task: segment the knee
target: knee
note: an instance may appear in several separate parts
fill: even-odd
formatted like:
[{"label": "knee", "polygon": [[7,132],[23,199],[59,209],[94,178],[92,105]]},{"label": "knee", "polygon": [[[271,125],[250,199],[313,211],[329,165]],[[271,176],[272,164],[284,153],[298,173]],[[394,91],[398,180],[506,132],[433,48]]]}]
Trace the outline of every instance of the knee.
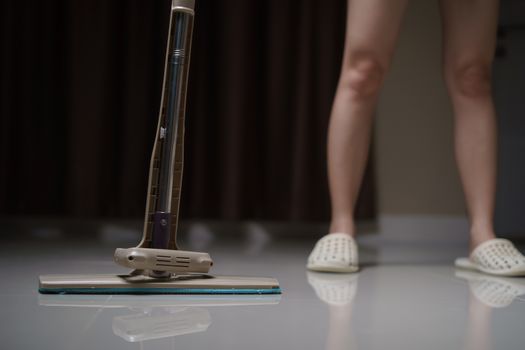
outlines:
[{"label": "knee", "polygon": [[446,79],[450,89],[466,97],[483,97],[489,95],[491,91],[491,65],[486,63],[473,62],[468,64],[446,70]]},{"label": "knee", "polygon": [[360,58],[350,62],[342,69],[339,88],[349,93],[352,98],[364,98],[373,96],[377,94],[383,81],[384,70],[381,64],[376,60],[372,58]]}]

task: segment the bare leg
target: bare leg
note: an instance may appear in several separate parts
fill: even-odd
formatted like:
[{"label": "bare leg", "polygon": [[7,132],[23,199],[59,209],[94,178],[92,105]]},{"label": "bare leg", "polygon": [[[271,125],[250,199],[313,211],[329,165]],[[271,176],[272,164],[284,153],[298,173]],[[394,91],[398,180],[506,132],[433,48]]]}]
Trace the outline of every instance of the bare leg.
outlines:
[{"label": "bare leg", "polygon": [[496,159],[497,143],[495,110],[491,93],[491,66],[495,48],[498,12],[498,0],[440,0],[443,19],[444,45],[444,72],[455,115],[455,148],[459,171],[465,195],[470,223],[471,249],[485,241],[494,238],[493,219],[496,179]]},{"label": "bare leg", "polygon": [[355,227],[353,213],[368,155],[373,115],[384,74],[389,67],[407,0],[348,0],[346,40],[341,73],[331,114],[328,135],[328,172],[332,211],[332,218],[330,232],[343,232],[355,235]]}]

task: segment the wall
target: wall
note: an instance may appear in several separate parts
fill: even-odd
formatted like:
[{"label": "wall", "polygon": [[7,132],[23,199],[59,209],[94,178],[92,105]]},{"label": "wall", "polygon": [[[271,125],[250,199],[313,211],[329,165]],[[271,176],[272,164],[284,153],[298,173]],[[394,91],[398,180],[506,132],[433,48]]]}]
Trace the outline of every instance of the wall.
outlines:
[{"label": "wall", "polygon": [[411,1],[407,10],[399,40],[399,44],[378,105],[375,132],[375,156],[378,191],[378,207],[379,215],[464,215],[465,211],[463,198],[453,154],[452,111],[441,73],[441,27],[438,1]]},{"label": "wall", "polygon": [[525,232],[523,222],[523,210],[525,206],[525,117],[525,60],[525,2],[518,0],[506,0],[501,3],[499,52],[494,67],[494,95],[499,117],[499,175],[495,222],[497,232],[502,233],[509,237],[525,237]]}]

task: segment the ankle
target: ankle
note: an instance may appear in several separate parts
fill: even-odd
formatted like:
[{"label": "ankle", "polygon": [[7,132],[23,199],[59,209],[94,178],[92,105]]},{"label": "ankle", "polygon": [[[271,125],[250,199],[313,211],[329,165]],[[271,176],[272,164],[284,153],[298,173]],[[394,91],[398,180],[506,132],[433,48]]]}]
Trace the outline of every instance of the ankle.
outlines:
[{"label": "ankle", "polygon": [[332,221],[329,228],[329,233],[346,233],[353,237],[355,236],[356,232],[355,224],[353,221],[345,220],[332,220]]},{"label": "ankle", "polygon": [[489,240],[494,239],[497,237],[492,229],[480,229],[472,228],[470,231],[470,245],[471,251],[481,244]]}]

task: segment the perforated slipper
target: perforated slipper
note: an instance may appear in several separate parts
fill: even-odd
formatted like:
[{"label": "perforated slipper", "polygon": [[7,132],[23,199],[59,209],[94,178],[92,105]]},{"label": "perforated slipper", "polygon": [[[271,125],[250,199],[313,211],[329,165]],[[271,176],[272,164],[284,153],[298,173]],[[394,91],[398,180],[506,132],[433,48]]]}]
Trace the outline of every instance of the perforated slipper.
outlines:
[{"label": "perforated slipper", "polygon": [[525,294],[525,281],[522,279],[509,278],[503,277],[488,276],[484,274],[476,272],[464,270],[457,270],[455,274],[456,277],[464,279],[468,281],[471,292],[481,303],[493,308],[501,308],[509,306],[517,297]]},{"label": "perforated slipper", "polygon": [[353,237],[345,233],[330,233],[322,238],[317,242],[308,259],[307,268],[312,271],[331,272],[349,273],[358,271],[358,256],[357,245]]},{"label": "perforated slipper", "polygon": [[308,282],[314,290],[319,299],[330,305],[341,306],[350,304],[356,295],[358,282],[358,274],[323,273],[308,271],[307,274],[307,278]]},{"label": "perforated slipper", "polygon": [[493,275],[504,276],[525,276],[525,257],[509,240],[503,239],[492,239],[481,244],[473,250],[469,258],[460,258],[456,259],[455,264],[457,267],[481,272]]}]

